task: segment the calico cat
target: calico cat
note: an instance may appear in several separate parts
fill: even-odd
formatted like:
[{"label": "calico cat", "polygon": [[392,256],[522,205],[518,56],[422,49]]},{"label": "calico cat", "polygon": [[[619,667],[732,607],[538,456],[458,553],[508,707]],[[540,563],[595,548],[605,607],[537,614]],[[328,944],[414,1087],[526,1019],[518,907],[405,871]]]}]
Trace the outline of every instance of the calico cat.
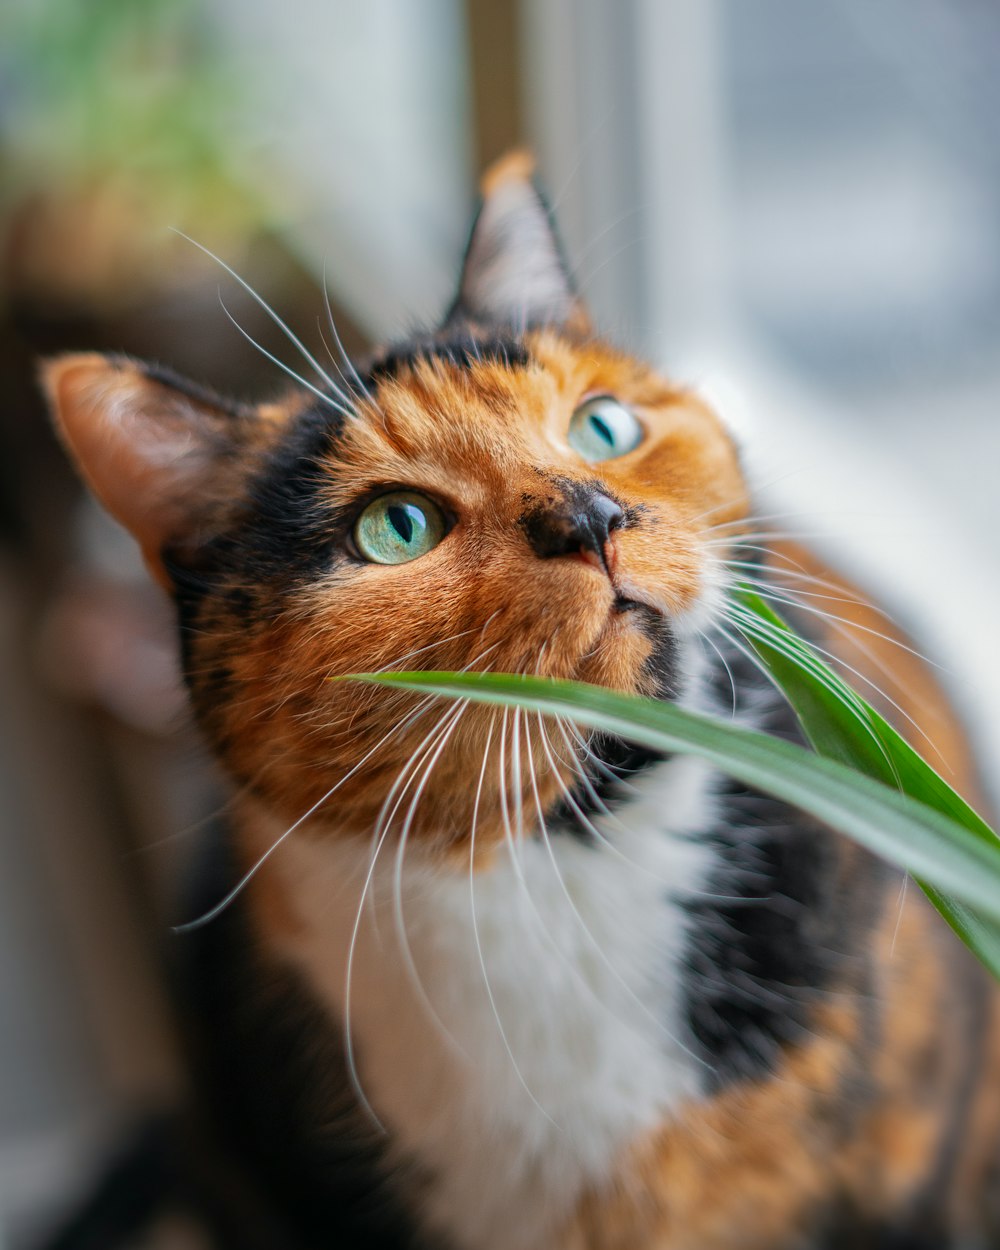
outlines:
[{"label": "calico cat", "polygon": [[276,1246],[558,1250],[1000,1246],[1000,1077],[996,998],[985,975],[899,874],[798,812],[726,779],[695,758],[666,758],[614,738],[511,711],[429,701],[330,677],[391,667],[521,672],[577,679],[671,700],[797,739],[796,720],[726,627],[726,588],[738,572],[780,586],[813,576],[848,627],[828,640],[862,672],[885,665],[968,794],[974,786],[967,744],[925,668],[888,638],[886,622],[804,551],[765,551],[733,438],[703,401],[594,335],[565,267],[547,210],[520,155],[488,172],[454,302],[441,327],[249,409],[132,359],[72,355],[47,364],[44,380],[64,443],[98,498],[137,538],[153,576],[175,596],[186,679],[200,727],[237,788],[210,920],[197,933],[201,1016],[208,1041],[204,1096]]}]

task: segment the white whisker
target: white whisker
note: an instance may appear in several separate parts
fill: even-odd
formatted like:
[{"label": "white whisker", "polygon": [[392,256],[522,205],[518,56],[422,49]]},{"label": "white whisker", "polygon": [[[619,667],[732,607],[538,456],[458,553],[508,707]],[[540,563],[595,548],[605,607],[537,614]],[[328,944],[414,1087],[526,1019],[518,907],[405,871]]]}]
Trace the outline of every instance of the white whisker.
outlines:
[{"label": "white whisker", "polygon": [[[941,751],[929,736],[909,713],[883,689],[863,672],[848,663],[841,657],[809,639],[808,648],[834,665],[841,668],[865,684],[903,718],[926,745],[937,756],[943,767],[948,767]],[[863,703],[854,692],[849,691],[854,700],[852,704],[861,720],[867,720],[868,716]],[[731,611],[726,614],[731,624],[743,632],[738,614],[734,615]],[[887,761],[895,774],[895,768],[888,756]],[[837,692],[827,684],[832,694]],[[873,730],[869,731],[878,740]]]},{"label": "white whisker", "polygon": [[[174,232],[197,248],[214,261],[232,277],[257,303],[267,314],[319,376],[335,393],[338,389],[316,359],[301,340],[258,292],[230,266],[208,248],[182,231],[174,229]],[[346,416],[355,417],[354,413],[348,410],[342,410]]]},{"label": "white whisker", "polygon": [[[559,886],[581,931],[599,958],[628,996],[665,1036],[683,1052],[700,1064],[707,1067],[707,1063],[699,1057],[655,1015],[613,964],[583,918],[566,885],[551,843],[541,806],[532,767],[532,780],[540,821],[540,834]],[[604,1004],[610,1011],[610,1005]]]},{"label": "white whisker", "polygon": [[[201,927],[211,922],[233,903],[259,871],[285,841],[326,803],[332,795],[362,767],[380,747],[400,730],[401,726],[393,726],[348,772],[273,842],[222,900],[201,916],[191,921],[172,927],[174,933],[184,933]],[[429,696],[420,703],[406,723],[411,724],[423,714],[434,700],[434,696]]]},{"label": "white whisker", "polygon": [[353,1043],[352,1014],[352,998],[354,961],[366,902],[381,851],[391,831],[392,823],[399,800],[386,819],[386,812],[405,776],[411,776],[415,757],[438,730],[453,709],[450,704],[434,726],[407,760],[397,777],[384,802],[375,823],[373,836],[374,848],[362,886],[348,947],[345,974],[343,1034],[344,1037],[345,1063],[352,1086],[360,1102],[377,1127],[384,1132],[384,1127],[366,1095],[360,1080]]},{"label": "white whisker", "polygon": [[[471,916],[474,940],[484,985],[492,1012],[498,1028],[500,1038],[518,1081],[533,1104],[557,1131],[561,1130],[530,1089],[522,1073],[509,1041],[498,1007],[487,970],[477,918],[475,898],[475,838],[484,780],[496,719],[495,711],[492,716],[477,787],[473,810],[470,843],[469,866],[469,889]],[[501,791],[505,786],[505,780],[501,774]],[[504,722],[506,722],[506,709],[504,709]]]},{"label": "white whisker", "polygon": [[403,868],[406,848],[418,805],[430,778],[431,773],[468,706],[470,700],[463,700],[450,708],[451,716],[440,730],[436,742],[431,743],[424,757],[427,761],[420,781],[416,788],[401,829],[394,863],[393,880],[394,913],[398,939],[406,970],[419,999],[439,1030],[446,1043],[455,1054],[467,1062],[473,1059],[456,1040],[441,1018],[424,985],[414,958],[406,929],[403,900]]},{"label": "white whisker", "polygon": [[299,384],[307,389],[323,402],[339,414],[353,418],[354,414],[347,411],[329,396],[308,381],[263,346],[251,335],[240,324],[227,307],[220,291],[218,296],[220,304],[226,316],[237,330],[253,347]]},{"label": "white whisker", "polygon": [[[332,310],[327,279],[327,264],[324,258],[322,277],[322,289],[329,327],[340,355],[360,391],[379,414],[383,415],[377,402],[359,374],[352,360],[345,350],[335,323]],[[343,380],[347,382],[340,368],[334,362]]]}]

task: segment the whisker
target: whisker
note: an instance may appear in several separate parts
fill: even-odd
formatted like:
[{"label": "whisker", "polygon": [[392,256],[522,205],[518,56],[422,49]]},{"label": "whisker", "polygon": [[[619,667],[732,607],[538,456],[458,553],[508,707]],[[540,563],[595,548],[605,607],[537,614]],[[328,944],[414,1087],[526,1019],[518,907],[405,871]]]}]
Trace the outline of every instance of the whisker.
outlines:
[{"label": "whisker", "polygon": [[431,744],[425,756],[427,760],[422,777],[416,788],[401,829],[394,865],[393,882],[394,913],[398,938],[408,974],[420,1000],[440,1031],[446,1043],[453,1052],[467,1062],[471,1059],[467,1051],[459,1044],[445,1024],[430,998],[416,965],[406,928],[403,901],[403,868],[406,848],[418,805],[435,766],[470,702],[467,698],[451,708],[451,717],[440,731],[436,742]]},{"label": "whisker", "polygon": [[[904,719],[937,757],[943,767],[948,768],[947,762],[939,748],[911,715],[868,676],[829,650],[810,640],[808,646],[816,653],[863,682]],[[727,613],[728,620],[738,629],[742,629],[739,613],[734,614],[731,609]],[[857,701],[855,709],[863,719],[867,714],[863,704],[857,696],[853,697]],[[776,646],[778,641],[769,636],[767,640],[769,645]],[[832,693],[837,693],[828,686]],[[818,673],[814,675],[821,679]]]},{"label": "whisker", "polygon": [[[316,320],[317,332],[327,355],[345,389],[338,385],[333,387],[335,395],[349,407],[356,408],[359,396],[350,394],[351,384],[346,377],[341,366],[327,341],[323,330],[321,317],[317,316]],[[365,390],[365,395],[371,403],[370,394]],[[376,407],[376,411],[381,414],[381,410]],[[341,353],[343,356],[343,350],[341,346]],[[335,333],[335,327],[331,327]]]},{"label": "whisker", "polygon": [[[667,886],[671,886],[673,882],[628,856],[611,840],[601,830],[580,806],[572,792],[563,779],[553,756],[553,747],[543,726],[541,737],[542,746],[553,772],[564,801],[568,804],[579,824],[611,853],[634,869]],[[592,790],[594,802],[600,805],[602,815],[615,822],[625,834],[633,832],[602,801]],[[560,716],[552,717],[568,751],[574,754],[566,733],[566,725]],[[589,779],[567,762],[567,766],[585,783],[589,783]],[[535,713],[541,722],[543,714]]]},{"label": "whisker", "polygon": [[890,958],[894,957],[896,945],[902,922],[904,909],[906,901],[907,889],[908,883],[910,878],[908,873],[903,873],[900,889],[897,902],[897,914],[890,946]]},{"label": "whisker", "polygon": [[472,627],[408,652],[373,671],[380,673],[384,673],[417,655],[421,654],[478,631],[481,634],[492,620],[499,614],[499,608],[487,621],[483,627]]},{"label": "whisker", "polygon": [[[653,1013],[614,965],[582,917],[563,878],[548,832],[540,801],[534,770],[532,765],[532,782],[540,823],[540,833],[548,858],[561,890],[581,931],[601,961],[608,969],[630,998],[670,1041],[690,1057],[707,1067],[707,1063],[700,1058]],[[606,1007],[610,1010],[610,1004],[604,1003]]]},{"label": "whisker", "polygon": [[[322,289],[329,326],[339,353],[360,391],[379,415],[384,415],[374,396],[359,374],[351,358],[345,350],[336,326],[332,310],[327,279],[327,263],[324,257],[322,276]],[[346,384],[347,380],[338,366],[338,371]]]},{"label": "whisker", "polygon": [[[342,382],[349,387],[349,384],[325,336],[321,317],[317,316],[316,321],[317,332],[326,354]],[[347,393],[338,385],[334,391],[337,397],[343,400],[345,404],[352,403]]]},{"label": "whisker", "polygon": [[[815,540],[827,540],[831,537],[828,532],[814,531],[766,530],[750,530],[720,537],[701,537],[701,543],[707,548],[723,547],[731,549],[735,546],[749,546],[749,541],[776,542],[801,542]],[[716,527],[711,527],[704,533],[711,534],[716,531]]]},{"label": "whisker", "polygon": [[[214,261],[242,287],[267,314],[319,376],[335,393],[339,390],[316,359],[301,340],[258,292],[229,265],[204,245],[174,227],[174,232],[197,248]],[[355,414],[348,410],[341,410],[345,415],[353,418]]]},{"label": "whisker", "polygon": [[450,704],[417,749],[405,763],[388,795],[376,820],[373,836],[375,845],[363,883],[349,943],[345,974],[343,1034],[344,1038],[345,1062],[352,1087],[363,1107],[380,1131],[385,1132],[385,1128],[366,1095],[360,1080],[353,1043],[352,1014],[352,998],[354,961],[366,902],[381,851],[391,831],[393,817],[397,808],[385,819],[385,813],[404,776],[410,773],[414,757],[435,733],[453,709]]},{"label": "whisker", "polygon": [[[808,512],[784,510],[784,511],[765,513],[753,511],[744,517],[714,523],[706,528],[706,532],[715,532],[738,527],[748,524],[757,524],[789,519],[798,520],[819,520],[815,512]],[[723,507],[732,506],[737,500],[730,499],[724,503],[706,511],[692,519],[696,521],[702,519]]]},{"label": "whisker", "polygon": [[[394,726],[333,786],[272,843],[222,900],[197,919],[172,927],[172,932],[180,934],[200,928],[217,918],[242,892],[259,871],[285,841],[327,802],[332,795],[364,765],[379,748],[399,731],[400,726]],[[422,700],[406,725],[411,724],[423,714],[434,700],[435,695]]]},{"label": "whisker", "polygon": [[229,310],[220,291],[218,296],[220,304],[226,316],[242,336],[263,355],[299,384],[310,391],[322,401],[339,414],[353,419],[355,414],[346,410],[329,396],[304,378],[267,349],[245,330]]},{"label": "whisker", "polygon": [[[475,836],[484,780],[496,717],[495,711],[492,716],[474,803],[470,841],[469,870],[469,887],[471,915],[473,934],[484,985],[501,1040],[518,1081],[533,1104],[557,1131],[562,1131],[534,1094],[528,1085],[518,1064],[502,1021],[487,970],[478,923],[475,899]],[[501,773],[501,791],[505,790],[505,778]],[[504,713],[504,733],[506,725],[506,707]]]},{"label": "whisker", "polygon": [[[625,790],[634,792],[635,788],[627,774],[621,774],[604,761],[593,748],[592,741],[582,734],[578,726],[572,721],[563,716],[558,716],[554,718],[561,727],[562,735],[565,741],[567,732],[574,738],[582,755],[578,774],[591,800],[606,817],[616,819],[615,814],[601,798],[586,767],[587,763],[608,781]],[[578,758],[567,740],[567,745],[574,759]]]},{"label": "whisker", "polygon": [[[541,836],[560,887],[575,915],[580,926],[596,946],[596,940],[587,928],[574,904],[559,868],[547,829],[545,816],[539,793],[533,755],[529,741],[528,754],[531,785]],[[612,1015],[617,1020],[621,1019],[607,1001],[601,997],[583,975],[579,967],[565,951],[550,936],[549,940],[576,983],[580,986],[590,999]],[[536,713],[539,724],[539,736],[545,749],[546,730],[540,713]],[[551,761],[551,755],[546,751],[547,756]]]},{"label": "whisker", "polygon": [[[889,619],[884,609],[870,602],[859,593],[849,593],[847,587],[806,572],[799,566],[799,572],[792,568],[785,568],[758,560],[742,560],[725,557],[722,562],[726,567],[735,571],[735,576],[749,580],[756,574],[773,579],[789,579],[822,588],[811,591],[784,585],[784,580],[780,584],[781,589],[817,598],[869,609]],[[768,548],[757,548],[771,555],[778,554]],[[746,576],[739,570],[748,570]],[[770,585],[776,584],[771,580]]]},{"label": "whisker", "polygon": [[[891,644],[908,653],[925,664],[944,672],[944,667],[899,639],[875,629],[843,617],[811,604],[801,603],[796,596],[810,593],[784,588],[776,588],[767,580],[742,577],[744,581],[753,586],[761,597],[772,599],[776,602],[817,616],[833,624],[840,624],[850,630],[857,630],[880,640]],[[845,603],[855,602],[863,606],[867,606],[862,599],[853,601],[844,599]]]},{"label": "whisker", "polygon": [[[845,692],[828,680],[822,673],[817,671],[812,674],[834,699],[850,710],[876,747],[896,781],[897,785],[901,784],[895,764],[886,747],[871,721],[863,704],[851,689]],[[770,682],[774,685],[774,680],[761,658],[749,644],[745,644],[731,634],[720,622],[716,622],[714,627],[733,646],[740,650],[763,675]],[[744,637],[740,623],[727,618]]]},{"label": "whisker", "polygon": [[724,667],[731,685],[732,701],[731,714],[734,719],[737,714],[738,698],[735,678],[730,665],[722,651],[710,636],[703,630],[699,628],[696,633],[715,651]]}]

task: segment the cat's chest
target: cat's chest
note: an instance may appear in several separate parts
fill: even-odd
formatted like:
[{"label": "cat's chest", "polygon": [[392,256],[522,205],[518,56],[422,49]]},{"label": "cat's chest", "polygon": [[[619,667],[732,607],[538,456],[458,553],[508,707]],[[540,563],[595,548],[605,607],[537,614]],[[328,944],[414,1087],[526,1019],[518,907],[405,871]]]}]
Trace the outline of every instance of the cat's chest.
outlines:
[{"label": "cat's chest", "polygon": [[608,842],[562,836],[503,850],[491,868],[470,873],[467,866],[431,867],[417,847],[385,843],[371,869],[372,844],[290,839],[279,858],[299,921],[285,937],[285,953],[297,965],[338,1030],[348,1029],[358,1092],[390,1138],[390,1157],[416,1162],[429,1183],[420,1191],[423,1220],[465,1250],[524,1250],[543,1244],[585,1188],[605,1180],[624,1150],[698,1090],[703,1067],[690,1051],[683,1016],[684,900],[699,892],[710,868],[708,850],[688,835],[710,822],[710,778],[701,763],[680,760],[655,767],[641,779],[634,799],[598,825]]}]

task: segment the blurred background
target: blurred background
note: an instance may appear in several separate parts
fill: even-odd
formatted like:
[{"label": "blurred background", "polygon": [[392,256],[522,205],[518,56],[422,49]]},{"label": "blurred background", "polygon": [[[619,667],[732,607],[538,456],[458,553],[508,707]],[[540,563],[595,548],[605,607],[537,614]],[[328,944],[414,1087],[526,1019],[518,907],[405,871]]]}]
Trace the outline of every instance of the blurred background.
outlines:
[{"label": "blurred background", "polygon": [[[84,1193],[130,1124],[147,1109],[169,1105],[183,1084],[161,971],[185,867],[222,795],[183,712],[167,606],[144,577],[132,544],[84,498],[48,429],[34,378],[38,356],[72,348],[122,351],[157,360],[231,395],[258,399],[282,387],[281,371],[238,332],[224,310],[268,351],[299,367],[262,308],[185,234],[231,264],[320,354],[325,287],[349,351],[435,319],[449,300],[481,166],[515,143],[534,147],[574,266],[601,328],[709,394],[738,431],[775,528],[810,536],[894,606],[933,656],[982,739],[988,780],[1000,761],[1000,663],[995,652],[1000,514],[1000,8],[983,0],[754,0],[285,0],[5,0],[0,10],[0,1232],[0,1250],[30,1250]],[[187,1250],[204,1244],[179,1216],[160,1225],[142,1245]]]}]

